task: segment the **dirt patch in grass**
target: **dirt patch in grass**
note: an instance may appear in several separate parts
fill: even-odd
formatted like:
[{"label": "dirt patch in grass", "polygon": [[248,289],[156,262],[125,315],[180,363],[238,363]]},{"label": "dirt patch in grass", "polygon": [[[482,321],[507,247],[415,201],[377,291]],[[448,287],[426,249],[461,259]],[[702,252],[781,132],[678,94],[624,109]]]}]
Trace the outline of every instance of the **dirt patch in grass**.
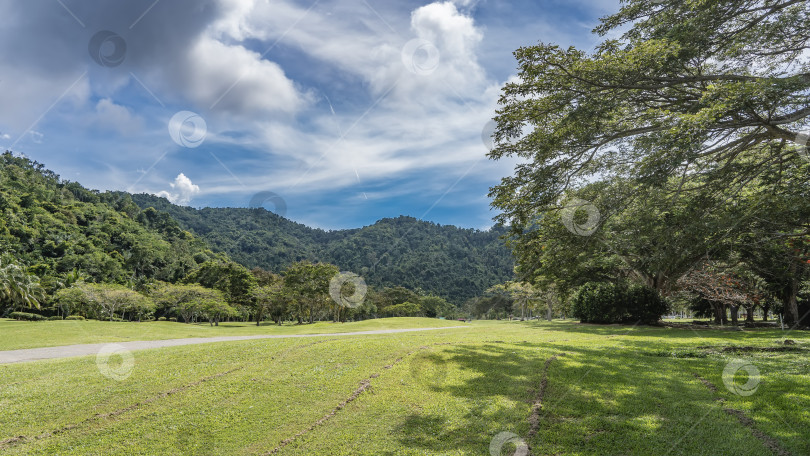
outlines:
[{"label": "dirt patch in grass", "polygon": [[[549,368],[552,362],[561,356],[565,356],[565,353],[560,353],[552,356],[545,362],[541,379],[532,407],[532,411],[528,420],[530,427],[526,440],[529,441],[536,435],[540,427],[540,414],[542,410],[544,398],[548,384],[548,374]],[[531,452],[531,448],[529,444],[527,444],[530,453]]]},{"label": "dirt patch in grass", "polygon": [[[202,378],[189,384],[159,393],[143,401],[138,402],[124,408],[109,412],[96,414],[78,423],[69,424],[57,429],[45,432],[35,436],[16,436],[0,441],[0,450],[7,448],[16,444],[23,444],[32,441],[40,440],[75,429],[87,424],[103,419],[109,419],[150,404],[172,395],[180,393],[210,381],[243,369],[243,367],[238,367],[233,369]],[[336,339],[333,338],[329,339],[324,339],[301,345],[291,347],[279,353],[270,359],[279,358],[293,351],[309,347],[318,344],[326,343]],[[255,381],[258,379],[251,379]]]},{"label": "dirt patch in grass", "polygon": [[180,393],[204,383],[229,374],[242,369],[242,367],[238,367],[230,370],[205,377],[186,385],[162,392],[143,401],[138,402],[127,407],[110,412],[96,414],[78,423],[69,424],[57,429],[45,432],[35,436],[16,436],[0,441],[0,450],[10,447],[17,444],[23,444],[32,441],[36,441],[51,437],[77,428],[102,419],[111,418],[136,409],[172,395]]},{"label": "dirt patch in grass", "polygon": [[[782,456],[791,456],[791,453],[781,447],[775,439],[755,427],[755,422],[742,411],[722,406],[722,410],[729,415],[737,419],[739,423],[748,429],[756,438],[760,440],[765,447],[772,451],[775,455]],[[715,394],[714,399],[720,403],[725,403],[724,399],[716,395],[718,389],[714,384],[697,374],[692,374],[705,386]]]},{"label": "dirt patch in grass", "polygon": [[[697,374],[693,374],[701,383],[714,393],[718,393],[718,388],[711,382],[701,376]],[[715,395],[715,400],[720,401],[724,401],[724,399],[720,397],[716,396]]]},{"label": "dirt patch in grass", "polygon": [[[367,378],[360,381],[359,385],[351,394],[351,395],[342,401],[332,410],[305,429],[300,431],[294,435],[281,441],[278,446],[264,454],[265,456],[278,453],[286,446],[293,442],[297,439],[311,432],[328,421],[347,405],[355,400],[366,391],[373,391],[371,383],[372,380],[380,377],[381,373],[373,373]],[[448,342],[443,343],[435,343],[428,346],[422,346],[414,350],[409,351],[402,356],[397,358],[388,365],[383,366],[383,370],[389,370],[402,361],[417,352],[430,349],[431,346],[450,345],[456,345],[456,343]]]}]

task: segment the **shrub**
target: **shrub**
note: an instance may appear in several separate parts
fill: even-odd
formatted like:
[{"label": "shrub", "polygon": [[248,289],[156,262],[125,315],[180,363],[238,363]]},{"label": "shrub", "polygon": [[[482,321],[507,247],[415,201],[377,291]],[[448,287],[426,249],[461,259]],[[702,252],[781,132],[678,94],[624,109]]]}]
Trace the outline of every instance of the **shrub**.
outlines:
[{"label": "shrub", "polygon": [[156,320],[161,321],[167,321],[167,318],[165,317],[160,317]]},{"label": "shrub", "polygon": [[603,282],[589,282],[582,286],[575,295],[572,304],[572,313],[574,317],[585,323],[618,323],[623,321],[626,314],[626,310],[619,295],[619,288],[621,287],[616,284]]},{"label": "shrub", "polygon": [[85,317],[77,315],[73,315],[66,317],[65,320],[85,320]]},{"label": "shrub", "polygon": [[50,316],[52,317],[48,317],[47,320],[52,321],[62,320],[62,317],[60,316]]},{"label": "shrub", "polygon": [[656,290],[640,285],[628,286],[622,283],[590,282],[582,286],[574,296],[572,314],[582,322],[591,323],[634,323],[655,324],[667,311],[668,307],[665,301]]},{"label": "shrub", "polygon": [[668,312],[668,304],[660,295],[657,291],[649,287],[641,285],[635,285],[627,289],[626,300],[628,313],[632,322],[639,321],[644,324],[654,324],[658,322],[662,316]]},{"label": "shrub", "polygon": [[171,317],[170,319],[169,317],[169,321],[173,322],[177,322],[177,318],[175,317]]},{"label": "shrub", "polygon": [[45,317],[41,315],[32,313],[22,312],[10,312],[9,317],[17,320],[36,321],[40,321],[45,319]]}]

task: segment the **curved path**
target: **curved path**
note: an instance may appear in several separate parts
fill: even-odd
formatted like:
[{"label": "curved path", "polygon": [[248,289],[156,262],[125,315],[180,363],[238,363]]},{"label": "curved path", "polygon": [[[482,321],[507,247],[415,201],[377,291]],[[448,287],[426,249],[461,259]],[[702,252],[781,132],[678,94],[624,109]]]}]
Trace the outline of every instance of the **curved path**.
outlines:
[{"label": "curved path", "polygon": [[446,329],[466,328],[464,326],[447,326],[447,327],[375,330],[351,332],[314,334],[280,335],[225,336],[216,337],[190,338],[144,341],[116,342],[92,344],[84,344],[0,351],[0,364],[24,362],[60,358],[83,356],[98,354],[102,347],[112,344],[122,347],[130,351],[155,348],[218,342],[260,339],[321,337],[385,334]]}]

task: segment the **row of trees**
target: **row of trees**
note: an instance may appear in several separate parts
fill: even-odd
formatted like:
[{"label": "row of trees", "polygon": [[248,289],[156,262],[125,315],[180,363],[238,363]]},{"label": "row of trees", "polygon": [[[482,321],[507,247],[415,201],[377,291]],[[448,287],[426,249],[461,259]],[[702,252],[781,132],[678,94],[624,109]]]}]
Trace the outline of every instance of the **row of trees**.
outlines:
[{"label": "row of trees", "polygon": [[567,296],[561,293],[552,285],[540,286],[527,282],[508,281],[488,288],[484,295],[465,301],[464,308],[466,314],[482,319],[498,319],[512,317],[522,320],[531,319],[537,317],[549,320],[553,318],[565,318],[571,315],[571,303]]},{"label": "row of trees", "polygon": [[810,157],[807,146],[810,117],[807,95],[810,91],[810,35],[806,34],[810,4],[791,0],[700,2],[672,0],[628,0],[617,14],[605,18],[595,32],[608,37],[592,53],[543,43],[516,50],[520,76],[505,86],[496,118],[496,145],[489,157],[520,156],[522,164],[491,191],[501,221],[511,227],[510,243],[517,258],[518,278],[544,290],[551,286],[564,296],[572,296],[588,282],[640,283],[675,301],[685,300],[723,323],[728,311],[736,321],[738,309],[745,308],[749,320],[757,309],[778,312],[789,326],[807,324],[810,311],[807,283],[810,278]]},{"label": "row of trees", "polygon": [[257,268],[249,271],[235,262],[211,261],[204,263],[178,283],[150,282],[139,287],[85,282],[80,278],[44,300],[34,276],[13,264],[0,268],[1,302],[16,302],[6,312],[40,306],[42,300],[47,312],[64,317],[73,316],[111,320],[149,320],[155,318],[177,319],[186,322],[208,321],[213,326],[224,320],[257,321],[271,320],[278,324],[288,320],[300,323],[326,320],[341,321],[391,316],[456,317],[457,309],[442,298],[413,291],[402,287],[384,288],[380,290],[367,289],[359,276],[341,274],[336,266],[324,263],[295,262],[280,275]]}]

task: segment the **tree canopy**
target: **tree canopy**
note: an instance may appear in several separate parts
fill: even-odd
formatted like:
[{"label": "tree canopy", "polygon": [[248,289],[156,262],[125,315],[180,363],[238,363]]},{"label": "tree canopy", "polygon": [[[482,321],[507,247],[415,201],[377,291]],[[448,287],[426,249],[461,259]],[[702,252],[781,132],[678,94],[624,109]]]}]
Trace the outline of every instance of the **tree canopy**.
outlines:
[{"label": "tree canopy", "polygon": [[810,123],[810,59],[807,52],[810,45],[810,3],[793,0],[628,0],[617,14],[604,18],[595,32],[606,38],[592,52],[542,43],[516,50],[520,76],[504,87],[496,117],[495,144],[489,158],[521,157],[515,173],[490,190],[494,206],[502,211],[496,218],[510,227],[510,243],[517,257],[519,280],[551,280],[562,293],[590,282],[633,280],[665,294],[675,293],[708,262],[745,270],[758,287],[779,299],[786,321],[796,325],[800,319],[799,305],[802,283],[808,279],[808,246],[810,235],[807,134]]}]

